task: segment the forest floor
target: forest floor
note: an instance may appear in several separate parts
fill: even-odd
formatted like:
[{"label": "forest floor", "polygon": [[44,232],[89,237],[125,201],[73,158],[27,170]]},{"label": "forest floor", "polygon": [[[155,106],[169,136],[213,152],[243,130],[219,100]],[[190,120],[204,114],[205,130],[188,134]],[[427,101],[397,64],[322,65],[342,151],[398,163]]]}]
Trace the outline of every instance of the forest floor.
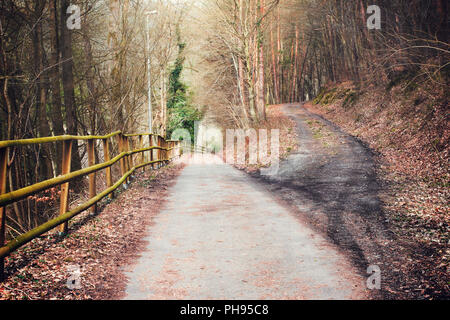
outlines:
[{"label": "forest floor", "polygon": [[[6,280],[0,283],[0,299],[19,300],[43,300],[116,299],[118,293],[125,291],[126,280],[122,271],[125,266],[133,261],[145,246],[142,236],[165,201],[169,189],[184,166],[180,163],[170,165],[157,170],[138,173],[128,189],[122,189],[115,200],[99,209],[99,214],[92,216],[84,213],[70,221],[68,234],[62,238],[55,233],[49,233],[34,240],[13,253],[6,261]],[[69,280],[75,280],[74,285],[81,288],[74,290],[68,287]],[[79,282],[73,273],[79,267]]]}]

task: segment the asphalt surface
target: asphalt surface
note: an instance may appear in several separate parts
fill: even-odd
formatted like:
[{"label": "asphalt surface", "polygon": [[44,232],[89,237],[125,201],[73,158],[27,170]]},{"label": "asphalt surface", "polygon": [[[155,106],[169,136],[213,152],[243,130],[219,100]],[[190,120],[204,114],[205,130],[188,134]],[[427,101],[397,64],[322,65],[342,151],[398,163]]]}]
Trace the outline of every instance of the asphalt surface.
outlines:
[{"label": "asphalt surface", "polygon": [[[403,284],[403,275],[393,267],[392,262],[400,252],[395,246],[395,238],[389,229],[378,195],[381,189],[376,173],[375,154],[356,138],[347,134],[337,126],[322,117],[307,110],[300,104],[288,104],[283,106],[283,112],[296,122],[298,137],[298,150],[280,162],[278,174],[271,176],[264,176],[257,173],[252,174],[254,181],[281,200],[309,225],[341,250],[351,261],[362,276],[367,276],[367,267],[376,266],[380,268],[382,277],[381,290],[374,290],[370,292],[372,298],[395,298],[387,289],[388,287],[397,288]],[[319,123],[324,129],[320,132],[330,134],[330,141],[319,139],[314,133],[310,122]]]},{"label": "asphalt surface", "polygon": [[125,299],[311,299],[358,299],[367,298],[366,280],[339,249],[319,233],[308,226],[291,208],[280,203],[269,190],[247,175],[213,156],[191,159],[170,191],[170,195],[163,210],[155,217],[146,237],[147,247],[135,264],[127,269],[128,284]]}]

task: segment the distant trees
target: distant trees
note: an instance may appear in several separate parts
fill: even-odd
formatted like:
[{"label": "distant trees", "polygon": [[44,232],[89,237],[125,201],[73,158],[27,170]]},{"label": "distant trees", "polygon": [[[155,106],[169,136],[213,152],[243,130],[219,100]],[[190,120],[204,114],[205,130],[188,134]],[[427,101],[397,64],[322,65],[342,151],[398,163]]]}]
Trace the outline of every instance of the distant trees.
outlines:
[{"label": "distant trees", "polygon": [[[202,14],[204,30],[208,30],[203,41],[203,61],[214,69],[217,75],[211,77],[212,83],[201,82],[211,88],[215,88],[214,92],[221,91],[222,101],[216,102],[226,108],[228,115],[237,123],[244,128],[252,123],[265,120],[266,114],[266,74],[265,70],[266,62],[265,32],[268,22],[267,15],[278,5],[279,0],[241,0],[237,1],[225,0],[212,0],[206,3],[206,10]],[[211,96],[207,105],[214,104],[216,99]],[[198,41],[202,41],[202,35],[199,35]],[[208,90],[209,94],[214,91]]]},{"label": "distant trees", "polygon": [[[289,102],[311,99],[327,82],[348,81],[384,85],[402,74],[409,73],[441,86],[448,85],[448,65],[450,49],[448,42],[448,1],[436,0],[414,0],[378,1],[356,0],[352,1],[338,0],[283,0],[277,1],[209,0],[206,12],[203,16],[203,23],[211,29],[204,42],[204,62],[212,65],[221,73],[220,77],[211,79],[210,86],[226,89],[226,108],[217,106],[216,112],[228,114],[230,120],[243,127],[264,118],[263,104]],[[370,15],[367,11],[368,5],[377,5],[381,10],[381,30],[370,30],[366,27]]]}]

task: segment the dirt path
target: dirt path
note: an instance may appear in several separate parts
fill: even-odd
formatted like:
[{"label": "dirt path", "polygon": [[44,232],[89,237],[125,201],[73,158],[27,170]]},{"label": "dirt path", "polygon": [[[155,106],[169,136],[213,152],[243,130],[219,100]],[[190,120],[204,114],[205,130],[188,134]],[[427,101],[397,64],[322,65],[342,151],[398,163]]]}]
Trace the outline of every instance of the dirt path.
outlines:
[{"label": "dirt path", "polygon": [[292,214],[290,209],[282,205],[267,191],[246,174],[222,162],[217,158],[211,157],[191,161],[183,171],[170,191],[166,206],[154,220],[146,239],[148,245],[135,265],[129,267],[126,274],[129,279],[125,299],[357,299],[366,297],[365,280],[336,248]]},{"label": "dirt path", "polygon": [[402,273],[391,264],[396,255],[402,255],[401,249],[395,247],[395,240],[388,227],[378,195],[380,187],[376,177],[376,170],[372,152],[358,140],[342,131],[332,123],[297,104],[283,105],[283,112],[296,122],[299,139],[298,151],[292,154],[285,160],[281,162],[278,175],[272,177],[261,176],[257,173],[252,175],[264,188],[279,198],[297,212],[299,216],[312,225],[314,230],[318,231],[347,254],[361,274],[365,274],[368,267],[374,264],[380,268],[382,277],[382,290],[372,292],[373,296],[380,298],[396,298],[395,288],[402,286]]}]

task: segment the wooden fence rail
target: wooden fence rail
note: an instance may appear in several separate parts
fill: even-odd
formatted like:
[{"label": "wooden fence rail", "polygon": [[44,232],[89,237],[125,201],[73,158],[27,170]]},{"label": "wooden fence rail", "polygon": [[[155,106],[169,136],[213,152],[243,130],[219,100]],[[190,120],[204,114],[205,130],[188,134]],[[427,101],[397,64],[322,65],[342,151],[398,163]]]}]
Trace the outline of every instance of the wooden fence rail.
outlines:
[{"label": "wooden fence rail", "polygon": [[[147,133],[141,134],[124,134],[119,131],[103,136],[72,136],[68,135],[29,139],[0,141],[0,282],[4,277],[4,258],[21,246],[54,228],[59,227],[60,235],[68,232],[68,221],[75,216],[84,211],[89,209],[92,215],[97,212],[96,204],[106,196],[113,197],[116,189],[124,183],[129,182],[130,176],[138,169],[147,167],[158,168],[181,154],[180,141],[166,140],[161,136]],[[8,155],[11,148],[33,144],[50,143],[59,141],[63,146],[61,175],[29,186],[7,192],[7,185],[6,180],[9,160]],[[55,186],[61,186],[59,216],[50,220],[27,232],[22,234],[6,243],[6,206]],[[69,182],[84,176],[89,176],[89,200],[76,208],[69,211]],[[70,173],[72,142],[81,140],[87,141],[88,167]],[[96,195],[96,172],[105,169],[106,189],[100,193]],[[104,162],[95,165],[95,156],[96,140],[102,140]],[[119,161],[121,175],[120,179],[113,184],[111,166]],[[112,138],[116,138],[119,154],[111,158],[110,147]],[[133,140],[136,136],[138,140],[137,149],[133,149]],[[148,147],[144,147],[144,137],[148,137]]]}]

